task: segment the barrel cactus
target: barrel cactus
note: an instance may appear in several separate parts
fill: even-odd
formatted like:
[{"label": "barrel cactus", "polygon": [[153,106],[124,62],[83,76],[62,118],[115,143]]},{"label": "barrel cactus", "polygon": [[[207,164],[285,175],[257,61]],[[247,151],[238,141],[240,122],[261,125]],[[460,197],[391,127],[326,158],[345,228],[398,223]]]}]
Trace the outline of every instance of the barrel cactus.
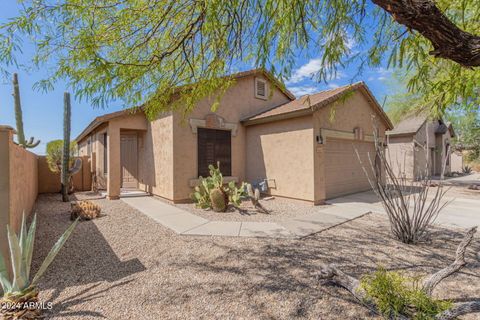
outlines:
[{"label": "barrel cactus", "polygon": [[218,188],[214,189],[210,192],[210,197],[212,208],[215,212],[225,212],[227,208],[227,203],[226,199],[225,194],[222,189]]}]

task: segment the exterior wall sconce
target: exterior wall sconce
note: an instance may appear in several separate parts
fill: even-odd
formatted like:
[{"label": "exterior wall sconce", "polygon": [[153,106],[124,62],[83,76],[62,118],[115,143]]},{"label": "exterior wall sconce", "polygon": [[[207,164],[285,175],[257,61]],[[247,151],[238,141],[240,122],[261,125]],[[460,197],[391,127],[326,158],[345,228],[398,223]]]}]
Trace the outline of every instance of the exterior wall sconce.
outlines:
[{"label": "exterior wall sconce", "polygon": [[316,138],[316,142],[319,144],[324,144],[324,141],[322,136],[321,135],[317,135]]}]

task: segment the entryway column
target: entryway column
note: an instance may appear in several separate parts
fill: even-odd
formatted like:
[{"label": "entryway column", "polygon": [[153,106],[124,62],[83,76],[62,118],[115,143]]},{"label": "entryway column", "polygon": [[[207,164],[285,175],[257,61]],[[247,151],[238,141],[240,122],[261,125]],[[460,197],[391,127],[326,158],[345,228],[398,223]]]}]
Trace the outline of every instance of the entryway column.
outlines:
[{"label": "entryway column", "polygon": [[119,199],[120,195],[121,186],[120,161],[120,128],[116,124],[111,122],[109,125],[107,132],[108,138],[108,170],[107,193],[107,199],[111,200],[115,200]]}]

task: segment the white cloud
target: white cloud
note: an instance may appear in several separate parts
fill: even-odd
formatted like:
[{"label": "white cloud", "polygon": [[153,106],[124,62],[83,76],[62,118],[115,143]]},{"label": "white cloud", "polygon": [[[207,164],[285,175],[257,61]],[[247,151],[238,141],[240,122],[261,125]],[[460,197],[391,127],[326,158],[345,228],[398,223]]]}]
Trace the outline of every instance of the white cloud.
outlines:
[{"label": "white cloud", "polygon": [[[295,84],[311,78],[322,68],[322,61],[319,57],[318,59],[311,59],[305,64],[300,67],[293,72],[291,78],[287,79],[286,84]],[[337,80],[345,77],[345,74],[341,71],[337,71],[335,73],[328,77],[328,80]]]},{"label": "white cloud", "polygon": [[386,77],[382,76],[381,76],[376,79],[382,81],[383,81],[387,79]]},{"label": "white cloud", "polygon": [[327,86],[328,88],[333,89],[339,88],[339,85],[335,83],[329,83]]},{"label": "white cloud", "polygon": [[288,88],[292,93],[298,97],[305,95],[312,94],[318,92],[319,90],[317,87],[313,86],[294,86],[292,87],[288,87]]},{"label": "white cloud", "polygon": [[379,67],[375,69],[374,68],[374,72],[378,73],[381,76],[387,76],[392,74],[393,70],[384,68],[383,67]]},{"label": "white cloud", "polygon": [[307,63],[303,65],[299,68],[294,71],[292,75],[287,81],[287,83],[298,83],[307,78],[311,78],[315,73],[319,71],[322,65],[321,60],[322,59],[312,59],[307,62]]}]

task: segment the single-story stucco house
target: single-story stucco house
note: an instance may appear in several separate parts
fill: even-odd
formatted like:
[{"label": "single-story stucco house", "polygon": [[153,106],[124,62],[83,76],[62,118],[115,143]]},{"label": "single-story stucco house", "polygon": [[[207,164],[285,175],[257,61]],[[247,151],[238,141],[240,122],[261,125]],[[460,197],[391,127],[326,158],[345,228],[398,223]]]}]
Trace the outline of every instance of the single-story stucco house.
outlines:
[{"label": "single-story stucco house", "polygon": [[154,121],[148,121],[142,112],[132,113],[125,110],[98,117],[77,137],[80,155],[90,155],[94,173],[99,186],[107,189],[107,198],[118,199],[122,188],[135,188],[175,202],[189,201],[193,186],[197,185],[199,176],[208,176],[208,165],[220,162],[220,168],[227,180],[255,182],[266,182],[268,194],[307,201],[317,205],[326,199],[369,189],[369,184],[354,151],[355,147],[366,160],[367,152],[374,152],[372,115],[376,115],[379,136],[384,137],[385,131],[394,127],[365,84],[361,82],[338,88],[296,98],[268,73],[259,69],[234,74],[235,82],[222,97],[216,113],[211,111],[212,101],[201,101],[194,110],[185,117],[179,112],[166,112],[158,115]]},{"label": "single-story stucco house", "polygon": [[451,124],[445,122],[441,119],[432,120],[423,115],[419,115],[406,118],[396,125],[394,129],[386,132],[387,136],[388,150],[387,157],[394,171],[397,175],[401,175],[408,179],[412,179],[416,180],[426,176],[430,176],[441,175],[443,166],[445,175],[452,171],[451,151],[451,143],[455,133]]}]

